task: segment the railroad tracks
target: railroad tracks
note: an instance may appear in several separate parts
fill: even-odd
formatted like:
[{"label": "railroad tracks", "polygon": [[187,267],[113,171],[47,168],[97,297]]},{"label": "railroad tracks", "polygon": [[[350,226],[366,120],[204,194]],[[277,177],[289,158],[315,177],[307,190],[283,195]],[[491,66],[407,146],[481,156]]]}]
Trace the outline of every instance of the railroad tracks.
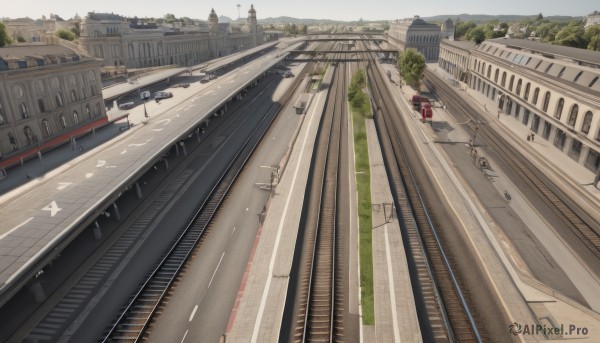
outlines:
[{"label": "railroad tracks", "polygon": [[401,219],[401,227],[408,256],[411,261],[411,280],[417,303],[417,310],[424,340],[437,342],[460,341],[482,342],[482,338],[475,322],[475,318],[468,306],[465,294],[458,278],[453,270],[451,259],[445,252],[433,218],[429,212],[427,203],[411,166],[407,148],[404,147],[406,136],[390,94],[374,60],[367,65],[367,74],[376,110],[374,117],[398,214]]},{"label": "railroad tracks", "polygon": [[284,95],[281,102],[273,104],[268,113],[250,135],[213,188],[206,197],[202,199],[200,207],[189,224],[174,243],[139,289],[123,309],[116,320],[107,330],[100,340],[102,342],[137,342],[144,338],[159,307],[181,271],[195,249],[207,227],[244,166],[275,119],[280,108],[287,104],[298,87],[309,66],[307,65]]},{"label": "railroad tracks", "polygon": [[[572,209],[571,200],[563,200],[569,198],[554,186],[549,185],[549,181],[543,179],[543,173],[521,155],[512,145],[507,143],[500,133],[485,125],[479,125],[480,136],[485,137],[486,141],[494,150],[524,182],[552,211],[556,213],[564,226],[570,230],[595,257],[600,261],[600,233],[593,229],[600,227],[600,223],[596,222],[591,218],[583,219],[585,215]],[[425,75],[430,85],[433,79],[437,80],[433,88],[438,94],[444,98],[447,105],[452,108],[460,115],[463,115],[475,122],[479,119],[475,114],[478,112],[465,102],[458,99],[453,94],[451,88],[430,71],[426,71]]]},{"label": "railroad tracks", "polygon": [[323,117],[316,146],[320,149],[315,152],[311,168],[313,181],[310,185],[309,198],[305,211],[305,240],[303,245],[304,251],[301,258],[300,288],[298,293],[293,334],[293,341],[298,342],[310,341],[329,342],[344,340],[343,318],[344,304],[344,296],[339,267],[341,253],[337,220],[338,212],[338,190],[340,167],[343,122],[346,111],[346,65],[338,62],[335,72],[334,85],[328,97],[326,111]]}]

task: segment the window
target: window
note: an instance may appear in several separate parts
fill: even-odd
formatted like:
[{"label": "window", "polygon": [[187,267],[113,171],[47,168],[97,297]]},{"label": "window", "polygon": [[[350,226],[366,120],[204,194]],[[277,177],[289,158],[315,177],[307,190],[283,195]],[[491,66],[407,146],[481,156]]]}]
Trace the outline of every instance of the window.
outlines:
[{"label": "window", "polygon": [[588,153],[588,154],[585,165],[586,167],[587,168],[593,172],[596,172],[600,166],[600,153],[592,149],[590,149]]},{"label": "window", "polygon": [[544,98],[542,110],[545,112],[547,112],[548,107],[551,95],[549,91],[547,91]]},{"label": "window", "polygon": [[538,133],[540,121],[540,117],[538,115],[534,114],[533,121],[532,120],[531,130],[535,132],[536,133]]},{"label": "window", "polygon": [[501,83],[501,87],[505,87],[506,79],[506,72],[503,72]]},{"label": "window", "polygon": [[566,136],[565,132],[557,128],[556,131],[556,135],[553,142],[554,146],[561,150],[565,147],[564,146],[566,140]]},{"label": "window", "polygon": [[96,103],[94,107],[94,117],[96,117],[100,115],[101,113],[101,108],[99,103]]},{"label": "window", "polygon": [[76,94],[75,90],[71,90],[71,100],[72,102],[76,102],[78,100]]},{"label": "window", "polygon": [[522,123],[523,125],[527,125],[529,120],[530,114],[531,112],[527,109],[525,107],[524,112],[524,114],[522,119]]},{"label": "window", "polygon": [[58,107],[62,107],[64,106],[63,97],[62,99],[62,95],[59,91],[59,93],[56,93],[55,98],[56,102],[56,106]]},{"label": "window", "polygon": [[597,76],[590,82],[588,87],[590,87],[591,88],[596,82],[599,78],[599,76]]},{"label": "window", "polygon": [[563,74],[566,68],[567,67],[563,67],[560,71],[558,75],[556,75],[560,78]]},{"label": "window", "polygon": [[580,78],[583,73],[583,71],[580,71],[576,76],[573,81],[576,82],[577,82],[579,78]]},{"label": "window", "polygon": [[525,90],[524,97],[523,95],[524,100],[526,100],[527,102],[529,95],[531,83],[530,85],[529,81],[526,85]]},{"label": "window", "polygon": [[569,156],[575,160],[578,161],[581,154],[582,143],[579,140],[575,139],[574,139],[571,144],[571,147],[569,152]]},{"label": "window", "polygon": [[8,133],[8,136],[9,140],[12,150],[13,151],[14,151],[18,150],[18,146],[15,137],[10,133]]},{"label": "window", "polygon": [[512,75],[510,79],[509,86],[509,91],[511,91],[512,92],[514,80],[514,75]]},{"label": "window", "polygon": [[534,93],[532,101],[533,104],[536,105],[538,100],[539,94],[539,88],[536,88],[534,91]]},{"label": "window", "polygon": [[27,107],[25,103],[20,103],[19,106],[22,118],[23,119],[25,119],[29,118],[29,115]]},{"label": "window", "polygon": [[550,63],[547,67],[546,66],[545,73],[549,73],[547,72],[552,68],[553,64],[554,63]]},{"label": "window", "polygon": [[491,67],[491,65],[488,66],[487,76],[488,80],[491,76],[492,65]]},{"label": "window", "polygon": [[569,126],[574,127],[575,124],[577,119],[578,113],[578,105],[576,104],[572,106],[569,117],[568,124]]},{"label": "window", "polygon": [[591,111],[587,111],[584,117],[583,125],[582,126],[581,131],[586,134],[588,134],[589,133],[593,117],[593,115]]},{"label": "window", "polygon": [[77,111],[73,111],[73,118],[74,124],[76,127],[79,123],[79,117]]},{"label": "window", "polygon": [[519,79],[517,83],[516,89],[515,92],[517,95],[518,96],[520,95],[522,83],[522,79]]},{"label": "window", "polygon": [[559,120],[561,118],[564,105],[564,99],[562,98],[560,98],[557,105],[555,113],[555,118]]},{"label": "window", "polygon": [[44,113],[46,111],[45,106],[43,99],[38,99],[38,105],[40,112],[40,113]]},{"label": "window", "polygon": [[90,85],[90,90],[91,96],[95,96],[96,94],[96,89],[95,85]]},{"label": "window", "polygon": [[544,128],[542,133],[542,137],[547,140],[549,139],[550,134],[552,126],[549,122],[545,121],[544,124]]},{"label": "window", "polygon": [[89,104],[86,104],[85,108],[86,114],[89,119],[92,119],[91,113],[90,109]]},{"label": "window", "polygon": [[65,114],[61,114],[59,118],[61,125],[63,129],[67,128],[67,124],[66,119],[64,115]]},{"label": "window", "polygon": [[49,123],[46,119],[42,120],[42,134],[44,138],[51,136],[51,132]]},{"label": "window", "polygon": [[29,126],[25,126],[24,129],[24,133],[27,140],[27,144],[30,145],[34,144],[35,139],[31,128]]},{"label": "window", "polygon": [[494,82],[496,83],[498,82],[499,74],[499,69],[496,69],[495,73]]},{"label": "window", "polygon": [[0,125],[6,124],[5,123],[4,112],[1,101],[0,104]]}]

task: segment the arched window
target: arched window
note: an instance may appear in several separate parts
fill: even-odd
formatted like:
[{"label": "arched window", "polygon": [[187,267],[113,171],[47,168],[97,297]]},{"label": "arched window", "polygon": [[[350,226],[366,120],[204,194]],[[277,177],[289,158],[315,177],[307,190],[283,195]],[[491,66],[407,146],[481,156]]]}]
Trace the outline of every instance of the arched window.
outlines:
[{"label": "arched window", "polygon": [[92,119],[91,113],[90,109],[89,104],[86,104],[85,108],[86,114],[89,119]]},{"label": "arched window", "polygon": [[496,69],[495,73],[494,82],[496,83],[498,82],[499,74],[499,69]]},{"label": "arched window", "polygon": [[64,106],[63,97],[62,99],[62,95],[59,91],[59,93],[56,93],[55,98],[56,102],[56,106],[58,107],[62,107]]},{"label": "arched window", "polygon": [[483,61],[482,67],[480,71],[480,72],[482,75],[485,71],[486,67],[486,63],[484,62]]},{"label": "arched window", "polygon": [[73,120],[76,127],[79,123],[79,117],[77,111],[73,111]]},{"label": "arched window", "polygon": [[540,90],[538,89],[540,88],[536,88],[534,91],[534,93],[532,101],[533,105],[536,105],[538,100]]},{"label": "arched window", "polygon": [[522,83],[522,79],[519,79],[517,83],[516,89],[515,92],[517,95],[517,96],[520,95]]},{"label": "arched window", "polygon": [[44,113],[46,111],[45,106],[44,100],[42,99],[38,99],[38,105],[40,112],[40,113]]},{"label": "arched window", "polygon": [[526,85],[524,94],[523,99],[527,101],[529,96],[530,88],[531,84],[528,82]]},{"label": "arched window", "polygon": [[29,126],[25,126],[24,129],[24,133],[27,140],[27,144],[30,145],[34,144],[34,136],[32,130]]},{"label": "arched window", "polygon": [[509,91],[513,92],[512,91],[514,82],[514,75],[512,75],[510,79],[509,86]]},{"label": "arched window", "polygon": [[589,133],[593,117],[593,115],[591,111],[587,111],[584,117],[584,119],[581,131],[586,134],[588,134]]},{"label": "arched window", "polygon": [[48,121],[44,119],[43,121],[42,119],[42,134],[44,138],[51,136],[51,131],[50,126]]},{"label": "arched window", "polygon": [[506,80],[506,76],[507,76],[506,72],[503,72],[502,77],[501,83],[501,87],[505,87]]},{"label": "arched window", "polygon": [[96,117],[100,115],[101,114],[101,110],[100,105],[99,103],[96,103],[94,107],[94,117]]},{"label": "arched window", "polygon": [[27,107],[25,103],[21,103],[20,102],[19,107],[21,113],[22,119],[26,119],[29,118],[29,115]]},{"label": "arched window", "polygon": [[18,146],[15,137],[10,133],[8,133],[8,136],[9,140],[12,150],[13,151],[14,151],[18,150]]},{"label": "arched window", "polygon": [[488,80],[491,76],[492,65],[491,67],[491,65],[488,66],[487,76]]},{"label": "arched window", "polygon": [[72,102],[76,102],[77,100],[77,98],[75,90],[71,90],[71,100]]},{"label": "arched window", "polygon": [[578,105],[576,104],[574,104],[571,109],[568,121],[568,125],[572,127],[575,125],[577,119],[578,113]]},{"label": "arched window", "polygon": [[544,98],[542,110],[545,112],[547,112],[548,107],[551,95],[549,91],[547,91]]},{"label": "arched window", "polygon": [[561,118],[564,105],[564,99],[562,98],[560,98],[557,104],[557,105],[555,113],[555,118],[559,120]]},{"label": "arched window", "polygon": [[61,114],[59,118],[61,125],[63,129],[67,128],[67,124],[66,119],[64,115],[65,114]]}]

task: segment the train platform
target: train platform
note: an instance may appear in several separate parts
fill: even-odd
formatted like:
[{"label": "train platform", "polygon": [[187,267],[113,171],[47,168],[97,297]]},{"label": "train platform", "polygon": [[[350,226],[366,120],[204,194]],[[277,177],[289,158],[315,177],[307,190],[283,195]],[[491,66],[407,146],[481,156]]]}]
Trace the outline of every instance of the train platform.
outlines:
[{"label": "train platform", "polygon": [[373,274],[375,305],[375,324],[374,333],[364,328],[364,342],[422,342],[421,332],[416,309],[408,267],[407,259],[398,219],[395,213],[394,203],[375,127],[373,120],[366,120],[367,137],[371,177],[372,228]]},{"label": "train platform", "polygon": [[[196,92],[169,110],[153,112],[136,129],[127,131],[116,138],[93,149],[86,149],[84,154],[71,162],[31,183],[4,195],[0,204],[0,284],[0,298],[5,300],[32,277],[58,253],[66,243],[85,228],[91,219],[107,211],[117,213],[113,205],[115,196],[132,186],[140,195],[144,193],[143,185],[136,184],[135,179],[155,164],[166,153],[183,138],[209,116],[218,110],[250,83],[285,58],[269,54],[211,82],[212,87]],[[173,99],[168,99],[157,106],[166,103]],[[37,296],[44,296],[42,290]]]},{"label": "train platform", "polygon": [[[286,165],[280,181],[276,186],[275,191],[266,208],[266,215],[259,229],[255,242],[230,319],[225,335],[227,342],[278,342],[289,281],[304,199],[305,190],[308,177],[310,163],[321,116],[325,105],[328,89],[324,89],[316,93],[307,112]],[[329,68],[322,83],[331,83],[333,74]]]},{"label": "train platform", "polygon": [[[524,325],[539,324],[550,326],[559,324],[574,325],[587,328],[588,335],[580,335],[576,338],[595,337],[600,333],[600,316],[598,312],[590,309],[542,284],[525,273],[528,269],[519,264],[524,262],[512,253],[509,242],[488,212],[477,199],[472,197],[472,193],[463,177],[456,174],[457,165],[448,162],[448,157],[439,146],[438,132],[434,129],[435,125],[423,124],[420,117],[411,108],[410,99],[415,91],[406,86],[399,87],[400,83],[399,76],[394,65],[384,65],[384,70],[391,70],[392,80],[388,82],[388,87],[394,93],[398,105],[404,112],[414,114],[405,116],[405,121],[416,140],[424,142],[420,149],[425,161],[430,165],[433,178],[438,184],[449,204],[460,217],[464,225],[465,231],[477,254],[478,260],[490,277],[493,287],[511,321]],[[453,142],[462,143],[467,146],[470,138],[443,108],[434,108],[434,123],[450,123],[453,129],[449,135]],[[581,287],[582,293],[595,286],[598,280],[573,257],[573,267],[583,271],[576,277],[589,278],[590,284]],[[546,231],[545,236],[553,239],[554,249],[567,251],[561,255],[561,259],[570,258],[572,254],[558,237],[553,237]],[[519,335],[520,341],[545,341],[545,337],[541,335],[533,335],[529,336]],[[587,299],[592,307],[598,299],[597,293],[589,293]],[[487,107],[481,104],[482,112]]]}]

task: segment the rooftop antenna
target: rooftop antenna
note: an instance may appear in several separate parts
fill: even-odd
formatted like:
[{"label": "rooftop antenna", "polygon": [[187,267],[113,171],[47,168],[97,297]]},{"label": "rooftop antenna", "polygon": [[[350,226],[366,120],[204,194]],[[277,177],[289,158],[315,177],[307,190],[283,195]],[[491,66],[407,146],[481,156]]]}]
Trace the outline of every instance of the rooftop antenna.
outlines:
[{"label": "rooftop antenna", "polygon": [[240,19],[240,10],[241,4],[237,4],[238,12],[238,19]]}]

